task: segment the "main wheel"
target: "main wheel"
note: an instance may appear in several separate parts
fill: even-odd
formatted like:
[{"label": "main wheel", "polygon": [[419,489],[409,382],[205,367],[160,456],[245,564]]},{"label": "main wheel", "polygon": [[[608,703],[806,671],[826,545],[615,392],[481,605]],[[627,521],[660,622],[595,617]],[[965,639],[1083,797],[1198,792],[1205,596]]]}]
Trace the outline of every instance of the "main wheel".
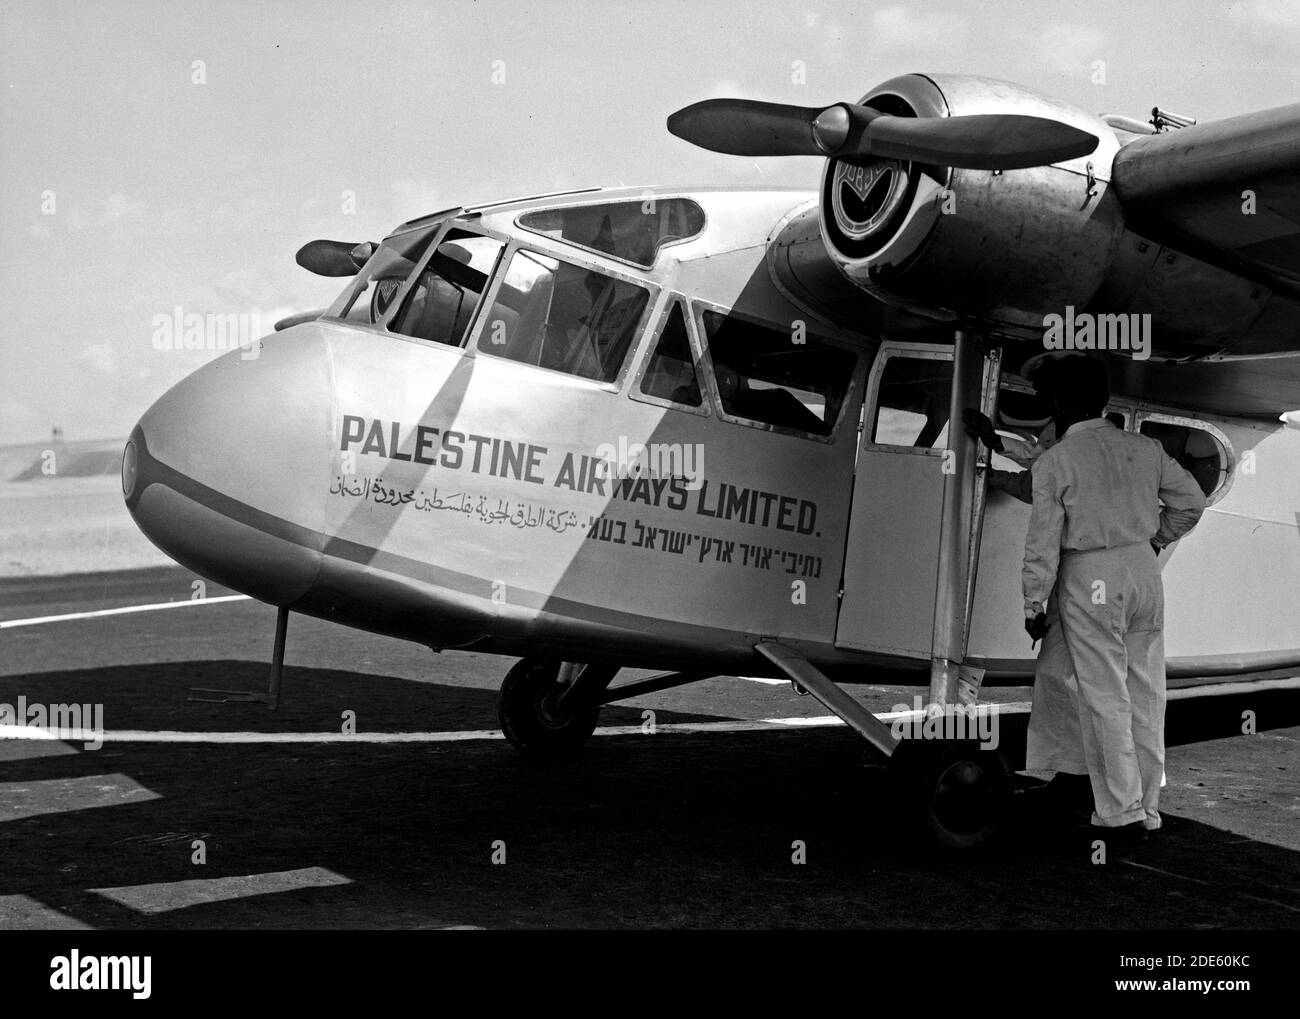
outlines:
[{"label": "main wheel", "polygon": [[498,705],[498,715],[502,730],[509,742],[524,754],[543,759],[561,759],[575,755],[595,731],[600,710],[598,705],[561,708],[555,699],[562,688],[558,681],[560,662],[525,657],[510,669],[501,686]]},{"label": "main wheel", "polygon": [[1011,788],[1005,760],[997,750],[983,749],[977,741],[903,739],[889,761],[902,807],[926,841],[948,850],[971,850],[988,842],[997,834],[1010,800]]}]

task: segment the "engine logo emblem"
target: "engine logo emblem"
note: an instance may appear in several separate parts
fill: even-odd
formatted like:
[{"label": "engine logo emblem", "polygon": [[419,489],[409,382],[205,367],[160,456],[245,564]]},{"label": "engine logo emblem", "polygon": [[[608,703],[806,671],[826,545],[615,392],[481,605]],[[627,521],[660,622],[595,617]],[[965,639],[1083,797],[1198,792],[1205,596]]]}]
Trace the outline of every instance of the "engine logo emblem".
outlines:
[{"label": "engine logo emblem", "polygon": [[831,204],[837,227],[848,237],[857,241],[864,240],[879,232],[888,225],[908,195],[909,174],[907,165],[897,160],[874,160],[865,164],[836,163],[831,190]]}]

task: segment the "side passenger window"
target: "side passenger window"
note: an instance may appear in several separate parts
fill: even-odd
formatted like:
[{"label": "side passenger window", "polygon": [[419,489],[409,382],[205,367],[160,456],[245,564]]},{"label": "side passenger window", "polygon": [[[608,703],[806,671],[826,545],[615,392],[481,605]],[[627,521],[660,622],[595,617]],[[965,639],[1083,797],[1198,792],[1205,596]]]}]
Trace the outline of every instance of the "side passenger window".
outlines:
[{"label": "side passenger window", "polygon": [[876,417],[872,423],[871,440],[874,444],[927,448],[937,448],[946,444],[953,371],[951,359],[913,357],[906,354],[887,354],[877,393]]},{"label": "side passenger window", "polygon": [[1210,431],[1178,423],[1148,418],[1141,422],[1140,433],[1158,440],[1168,454],[1193,476],[1207,497],[1211,499],[1219,493],[1229,474],[1229,455],[1220,442]]},{"label": "side passenger window", "polygon": [[792,333],[727,314],[706,311],[701,315],[723,413],[748,423],[767,424],[794,431],[824,436],[831,435],[854,374],[856,355],[849,350],[827,343],[811,332],[794,339]]}]

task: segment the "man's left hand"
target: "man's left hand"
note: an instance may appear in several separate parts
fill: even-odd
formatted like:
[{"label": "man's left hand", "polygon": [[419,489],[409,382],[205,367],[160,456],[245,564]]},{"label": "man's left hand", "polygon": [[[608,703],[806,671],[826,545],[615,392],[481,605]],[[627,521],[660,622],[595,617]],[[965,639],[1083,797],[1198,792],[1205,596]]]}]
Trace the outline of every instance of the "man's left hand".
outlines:
[{"label": "man's left hand", "polygon": [[1025,616],[1025,629],[1034,644],[1043,639],[1049,629],[1045,612],[1039,612],[1031,617]]},{"label": "man's left hand", "polygon": [[986,447],[995,452],[1003,452],[1003,446],[1001,438],[997,433],[993,422],[985,415],[976,409],[967,407],[962,414],[964,428],[967,434],[982,441]]}]

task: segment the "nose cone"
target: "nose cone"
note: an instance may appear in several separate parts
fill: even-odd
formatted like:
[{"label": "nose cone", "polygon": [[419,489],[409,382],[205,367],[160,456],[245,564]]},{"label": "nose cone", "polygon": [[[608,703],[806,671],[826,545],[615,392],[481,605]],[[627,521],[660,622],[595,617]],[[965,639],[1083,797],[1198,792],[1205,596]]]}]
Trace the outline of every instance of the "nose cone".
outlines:
[{"label": "nose cone", "polygon": [[324,508],[329,484],[333,398],[328,347],[320,326],[312,323],[266,337],[259,350],[235,350],[214,360],[170,389],[142,416],[123,451],[122,480],[125,503],[139,527],[161,550],[199,575],[275,605],[290,605],[310,588],[322,561]]}]

